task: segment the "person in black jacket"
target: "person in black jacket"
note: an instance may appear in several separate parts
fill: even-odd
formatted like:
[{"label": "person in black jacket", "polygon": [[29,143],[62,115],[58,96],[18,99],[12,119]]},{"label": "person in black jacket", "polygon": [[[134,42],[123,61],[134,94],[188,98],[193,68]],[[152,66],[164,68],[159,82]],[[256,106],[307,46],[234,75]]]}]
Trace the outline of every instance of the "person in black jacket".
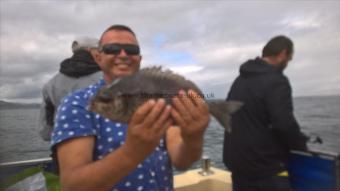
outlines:
[{"label": "person in black jacket", "polygon": [[228,95],[227,100],[234,100],[243,102],[243,107],[234,114],[231,122],[232,128],[232,132],[225,132],[223,154],[223,160],[228,169],[232,171],[233,191],[285,191],[291,190],[286,166],[290,150],[307,150],[306,143],[307,139],[301,131],[293,113],[293,109],[291,87],[288,78],[282,73],[293,55],[293,42],[288,38],[284,36],[276,36],[269,41],[263,49],[261,58],[258,57],[241,65],[240,70],[240,74],[234,82]]}]

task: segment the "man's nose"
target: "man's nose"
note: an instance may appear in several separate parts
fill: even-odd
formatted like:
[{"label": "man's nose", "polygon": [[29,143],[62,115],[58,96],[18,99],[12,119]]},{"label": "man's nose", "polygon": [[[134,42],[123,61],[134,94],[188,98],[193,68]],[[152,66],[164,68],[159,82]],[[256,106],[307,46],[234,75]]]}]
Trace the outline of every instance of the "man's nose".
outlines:
[{"label": "man's nose", "polygon": [[117,56],[124,57],[128,56],[129,55],[125,52],[124,48],[123,50],[122,48]]}]

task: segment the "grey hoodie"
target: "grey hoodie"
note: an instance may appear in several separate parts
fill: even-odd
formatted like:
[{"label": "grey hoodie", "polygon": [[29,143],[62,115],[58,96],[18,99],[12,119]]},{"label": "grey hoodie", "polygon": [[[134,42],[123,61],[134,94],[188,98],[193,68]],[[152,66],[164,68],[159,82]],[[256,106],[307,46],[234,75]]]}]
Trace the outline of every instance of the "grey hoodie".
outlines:
[{"label": "grey hoodie", "polygon": [[100,69],[93,59],[90,53],[84,50],[82,50],[77,52],[70,58],[64,60],[60,65],[60,72],[56,75],[44,85],[42,92],[43,100],[40,111],[39,123],[40,135],[45,141],[50,141],[51,133],[53,129],[56,110],[60,104],[63,97],[70,93],[74,91],[88,86],[97,82],[102,77],[102,73]]}]

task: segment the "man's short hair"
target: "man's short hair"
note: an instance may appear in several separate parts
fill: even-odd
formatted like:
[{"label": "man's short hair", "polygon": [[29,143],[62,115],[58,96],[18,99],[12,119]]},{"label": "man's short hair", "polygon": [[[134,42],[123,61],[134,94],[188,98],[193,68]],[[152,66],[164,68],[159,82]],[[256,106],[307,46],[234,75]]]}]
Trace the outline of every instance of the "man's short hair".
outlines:
[{"label": "man's short hair", "polygon": [[278,55],[281,51],[286,50],[288,55],[292,53],[293,51],[293,42],[287,37],[282,35],[278,35],[280,36],[273,37],[264,47],[262,51],[262,57],[274,56]]},{"label": "man's short hair", "polygon": [[125,25],[115,24],[117,25],[112,25],[103,32],[99,42],[99,44],[101,44],[102,38],[105,33],[112,30],[122,31],[126,31],[131,33],[131,35],[132,33],[135,38],[136,36],[132,29],[129,27]]},{"label": "man's short hair", "polygon": [[99,39],[90,37],[82,36],[77,38],[73,41],[71,47],[74,54],[80,50],[84,50],[93,48],[97,48],[98,46],[98,40]]}]

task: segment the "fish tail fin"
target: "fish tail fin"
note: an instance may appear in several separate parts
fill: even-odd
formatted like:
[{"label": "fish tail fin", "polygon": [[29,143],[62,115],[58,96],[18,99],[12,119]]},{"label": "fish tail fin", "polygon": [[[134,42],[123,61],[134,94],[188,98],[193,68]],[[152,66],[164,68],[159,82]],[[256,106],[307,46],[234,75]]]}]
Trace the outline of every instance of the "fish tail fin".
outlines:
[{"label": "fish tail fin", "polygon": [[227,132],[231,132],[231,124],[230,126],[231,115],[241,108],[241,107],[243,104],[242,102],[236,101],[215,100],[208,100],[207,102],[209,106],[210,112],[225,129]]}]

